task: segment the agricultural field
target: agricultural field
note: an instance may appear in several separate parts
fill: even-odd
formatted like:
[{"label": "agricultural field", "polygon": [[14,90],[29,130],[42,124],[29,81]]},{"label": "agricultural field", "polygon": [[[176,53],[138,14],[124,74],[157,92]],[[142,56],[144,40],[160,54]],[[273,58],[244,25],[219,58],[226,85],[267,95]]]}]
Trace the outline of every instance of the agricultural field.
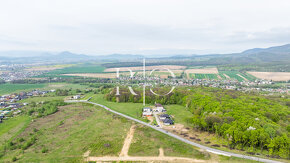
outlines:
[{"label": "agricultural field", "polygon": [[[146,66],[146,70],[150,70],[157,69],[163,70],[161,69],[164,68],[172,70],[179,70],[187,68],[185,66],[171,65],[162,65],[160,66]],[[141,66],[137,66],[139,67],[120,67],[119,71],[130,71],[127,69],[131,69],[133,71],[139,71],[143,70],[143,67]],[[116,68],[108,68],[103,71],[105,72],[116,72]]]},{"label": "agricultural field", "polygon": [[210,79],[210,80],[214,79],[218,79],[218,78],[217,74],[194,74],[190,73],[190,78],[197,79]]},{"label": "agricultural field", "polygon": [[75,65],[72,64],[65,64],[61,65],[50,65],[40,66],[36,66],[30,67],[24,70],[31,71],[50,71],[58,69],[62,69],[67,67],[71,67]]},{"label": "agricultural field", "polygon": [[277,81],[286,81],[290,80],[290,72],[258,72],[250,71],[252,72],[247,72],[248,74],[252,74],[251,75],[256,77],[257,78],[270,80]]},{"label": "agricultural field", "polygon": [[46,84],[0,84],[0,95],[2,95],[10,93],[15,93],[17,92],[30,90],[35,89],[43,88],[48,85]]},{"label": "agricultural field", "polygon": [[[61,75],[68,76],[73,76],[82,77],[97,78],[117,78],[117,74],[115,73],[77,73],[73,74],[63,74]],[[130,73],[128,72],[120,72],[119,75],[121,76],[123,75],[130,76]]]},{"label": "agricultural field", "polygon": [[240,82],[249,80],[253,80],[253,77],[249,76],[237,71],[219,71],[219,75],[224,79],[229,79],[227,78],[238,80]]},{"label": "agricultural field", "polygon": [[186,68],[185,73],[189,73],[190,75],[190,73],[197,74],[218,74],[218,70],[215,66],[214,68],[208,68],[194,69],[187,69]]},{"label": "agricultural field", "polygon": [[70,67],[62,68],[64,69],[57,69],[41,75],[35,77],[66,77],[61,74],[68,74],[85,73],[99,73],[103,72],[105,68],[97,64],[91,64],[87,63],[89,64],[81,64]]}]

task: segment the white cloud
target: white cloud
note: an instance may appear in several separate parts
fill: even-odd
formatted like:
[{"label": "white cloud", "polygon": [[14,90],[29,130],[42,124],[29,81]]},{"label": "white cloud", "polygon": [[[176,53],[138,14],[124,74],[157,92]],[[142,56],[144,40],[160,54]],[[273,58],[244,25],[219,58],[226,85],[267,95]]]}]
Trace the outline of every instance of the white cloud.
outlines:
[{"label": "white cloud", "polygon": [[290,1],[286,0],[257,0],[253,1],[247,0],[240,1],[226,0],[213,1],[209,0],[112,0],[63,0],[59,1],[53,0],[11,0],[11,1],[0,1],[0,50],[40,50],[59,51],[68,50],[73,52],[94,54],[125,53],[142,53],[142,49],[190,49],[202,50],[203,53],[210,52],[237,52],[248,48],[269,46],[290,43],[289,31],[290,27]]}]

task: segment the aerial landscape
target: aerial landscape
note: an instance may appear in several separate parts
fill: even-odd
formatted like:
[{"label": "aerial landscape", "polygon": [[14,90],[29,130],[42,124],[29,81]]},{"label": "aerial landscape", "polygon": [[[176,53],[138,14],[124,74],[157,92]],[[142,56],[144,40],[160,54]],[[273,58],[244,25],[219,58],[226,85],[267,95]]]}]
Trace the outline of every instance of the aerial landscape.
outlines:
[{"label": "aerial landscape", "polygon": [[247,163],[262,162],[273,163],[290,162],[290,20],[289,1],[233,1],[223,0],[218,2],[193,0],[145,1],[122,0],[94,1],[86,0],[60,1],[33,0],[23,1],[12,1],[0,2],[0,20],[0,162],[61,162],[73,163],[84,162],[129,163],[134,162],[167,163]]}]

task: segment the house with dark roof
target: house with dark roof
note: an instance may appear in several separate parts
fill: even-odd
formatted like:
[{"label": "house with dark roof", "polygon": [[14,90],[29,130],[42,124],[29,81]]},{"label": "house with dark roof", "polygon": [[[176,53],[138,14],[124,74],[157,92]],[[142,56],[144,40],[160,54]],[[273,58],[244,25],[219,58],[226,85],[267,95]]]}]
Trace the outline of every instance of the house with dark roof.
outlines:
[{"label": "house with dark roof", "polygon": [[163,124],[166,125],[173,125],[174,124],[173,120],[169,119],[171,118],[167,118],[163,120]]},{"label": "house with dark roof", "polygon": [[164,119],[169,118],[171,117],[167,114],[162,114],[158,117],[162,120],[166,120]]}]

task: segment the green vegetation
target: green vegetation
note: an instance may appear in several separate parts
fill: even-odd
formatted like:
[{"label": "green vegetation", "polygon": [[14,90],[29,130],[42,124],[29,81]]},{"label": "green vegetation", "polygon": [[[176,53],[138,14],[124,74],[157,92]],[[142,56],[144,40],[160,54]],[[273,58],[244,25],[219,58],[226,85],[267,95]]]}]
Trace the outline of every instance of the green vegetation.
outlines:
[{"label": "green vegetation", "polygon": [[[240,82],[245,80],[241,77],[236,74],[238,74],[242,76],[244,77],[246,76],[243,76],[244,75],[237,71],[219,71],[220,74],[225,74],[231,78],[234,79],[238,80]],[[224,75],[221,76],[226,77]]]},{"label": "green vegetation", "polygon": [[[191,122],[195,129],[215,134],[228,142],[227,146],[236,149],[245,150],[249,153],[259,153],[274,157],[289,158],[289,131],[290,133],[289,118],[290,112],[288,102],[280,98],[269,98],[259,95],[242,93],[237,91],[217,89],[218,88],[185,87],[177,89],[174,93],[167,96],[155,96],[148,91],[146,98],[146,102],[153,105],[155,102],[168,105],[169,104],[178,104],[186,107],[193,114]],[[142,96],[132,96],[127,89],[120,89],[120,102],[139,102],[142,98]],[[116,101],[116,98],[113,92],[105,96],[106,99],[112,101]],[[177,115],[175,119],[181,122],[189,122],[186,120],[180,120]],[[138,95],[141,92],[135,91]]]},{"label": "green vegetation", "polygon": [[25,108],[25,113],[33,117],[38,118],[52,114],[58,111],[58,107],[66,105],[67,104],[62,101],[50,101],[48,102],[44,102],[41,104],[36,105],[36,104],[37,103],[33,102],[28,105],[30,106]]},{"label": "green vegetation", "polygon": [[14,157],[21,162],[81,162],[83,159],[83,153],[90,149],[92,156],[112,155],[117,156],[122,148],[124,139],[131,125],[131,122],[107,112],[100,108],[85,104],[75,104],[60,107],[59,111],[51,115],[36,119],[36,121],[32,122],[25,130],[14,139],[13,139],[0,159],[0,162],[6,162],[11,161]]},{"label": "green vegetation", "polygon": [[204,153],[200,152],[192,146],[175,139],[164,134],[147,127],[138,126],[136,129],[132,143],[129,150],[129,155],[136,156],[158,156],[159,152],[159,148],[163,148],[165,157],[166,156],[171,156],[186,157],[198,159],[209,159],[209,155],[207,155]]},{"label": "green vegetation", "polygon": [[194,74],[190,73],[190,78],[199,79],[210,79],[210,80],[214,79],[218,79],[217,75],[215,74]]},{"label": "green vegetation", "polygon": [[24,99],[18,102],[25,103],[30,103],[34,102],[35,103],[49,101],[59,100],[63,100],[65,98],[62,96],[45,96],[41,97],[32,97],[25,99]]},{"label": "green vegetation", "polygon": [[140,103],[120,103],[112,102],[105,100],[104,95],[100,94],[94,94],[86,96],[88,97],[92,97],[92,99],[90,101],[105,105],[106,106],[121,113],[125,114],[138,119],[140,120],[144,120],[142,117],[142,111],[143,105]]},{"label": "green vegetation", "polygon": [[234,157],[230,157],[219,155],[219,161],[223,163],[241,163],[239,162],[248,163],[258,163],[258,161],[256,161],[245,159]]},{"label": "green vegetation", "polygon": [[13,118],[13,119],[11,118],[2,122],[0,125],[0,146],[2,149],[2,145],[6,143],[6,141],[7,141],[14,137],[26,127],[29,123],[31,119],[30,117],[26,116],[22,115],[24,116],[18,116]]},{"label": "green vegetation", "polygon": [[176,123],[180,123],[185,125],[189,125],[192,126],[191,122],[192,120],[193,113],[188,110],[188,109],[183,106],[179,105],[164,105],[164,107],[167,111],[167,114],[172,115],[175,122]]},{"label": "green vegetation", "polygon": [[46,84],[0,84],[0,95],[11,93],[17,92],[30,90],[40,88],[42,88],[46,86]]}]

